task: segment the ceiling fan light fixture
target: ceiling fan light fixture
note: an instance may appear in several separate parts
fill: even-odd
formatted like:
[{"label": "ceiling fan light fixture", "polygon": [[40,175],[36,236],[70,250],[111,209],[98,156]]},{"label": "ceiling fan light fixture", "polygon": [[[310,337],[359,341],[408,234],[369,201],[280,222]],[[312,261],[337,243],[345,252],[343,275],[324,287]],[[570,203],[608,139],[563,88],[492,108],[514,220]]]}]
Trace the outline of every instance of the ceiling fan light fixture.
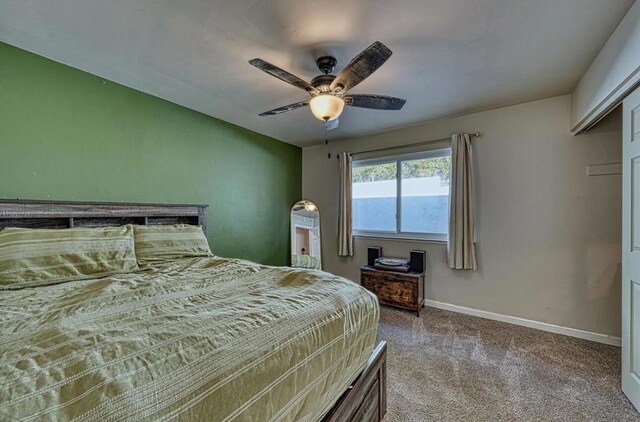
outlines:
[{"label": "ceiling fan light fixture", "polygon": [[327,121],[331,121],[339,117],[343,110],[345,103],[343,99],[331,94],[321,94],[314,97],[310,100],[309,105],[314,116],[320,120]]}]

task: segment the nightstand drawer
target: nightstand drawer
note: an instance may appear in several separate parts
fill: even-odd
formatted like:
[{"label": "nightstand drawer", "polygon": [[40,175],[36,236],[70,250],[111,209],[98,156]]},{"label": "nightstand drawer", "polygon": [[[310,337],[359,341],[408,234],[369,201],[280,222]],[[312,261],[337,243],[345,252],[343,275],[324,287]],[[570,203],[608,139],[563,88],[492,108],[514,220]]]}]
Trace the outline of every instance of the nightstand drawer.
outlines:
[{"label": "nightstand drawer", "polygon": [[362,286],[375,293],[382,304],[398,306],[410,309],[415,309],[418,293],[416,283],[396,280],[386,280],[381,278],[363,277],[362,282]]},{"label": "nightstand drawer", "polygon": [[416,282],[417,278],[399,273],[393,272],[363,270],[361,270],[361,277],[364,279],[372,279],[379,280],[390,283],[396,283],[404,285],[408,288],[413,289],[417,284]]},{"label": "nightstand drawer", "polygon": [[376,295],[381,304],[414,311],[419,317],[424,301],[424,292],[423,288],[424,280],[424,274],[415,272],[406,272],[388,271],[380,270],[370,266],[361,267],[361,285]]},{"label": "nightstand drawer", "polygon": [[361,275],[361,285],[376,294],[381,304],[395,306],[407,309],[415,310],[419,302],[418,298],[420,291],[420,285],[422,278],[398,273],[372,270],[362,270]]}]

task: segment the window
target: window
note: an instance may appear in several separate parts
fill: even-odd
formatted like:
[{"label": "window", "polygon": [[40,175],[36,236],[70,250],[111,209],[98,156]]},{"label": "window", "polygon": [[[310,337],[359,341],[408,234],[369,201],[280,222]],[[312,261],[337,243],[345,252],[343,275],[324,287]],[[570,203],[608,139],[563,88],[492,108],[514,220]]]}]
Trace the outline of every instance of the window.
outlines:
[{"label": "window", "polygon": [[445,148],[424,152],[388,157],[354,161],[352,171],[352,222],[354,235],[434,240],[446,240],[448,228],[449,185],[451,161],[451,148]]}]

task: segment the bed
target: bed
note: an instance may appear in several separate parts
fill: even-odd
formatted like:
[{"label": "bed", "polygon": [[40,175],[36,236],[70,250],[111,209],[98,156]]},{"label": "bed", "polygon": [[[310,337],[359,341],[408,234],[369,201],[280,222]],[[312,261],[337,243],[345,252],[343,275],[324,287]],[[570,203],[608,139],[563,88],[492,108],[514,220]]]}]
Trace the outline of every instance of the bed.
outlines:
[{"label": "bed", "polygon": [[[386,410],[386,344],[375,344],[379,304],[373,296],[350,281],[321,271],[265,266],[246,261],[212,256],[146,263],[135,272],[24,289],[0,292],[0,420],[187,420],[316,421],[381,420]],[[113,226],[127,224],[201,224],[206,231],[206,205],[124,204],[17,201],[0,201],[0,227],[60,228],[84,226]]]}]

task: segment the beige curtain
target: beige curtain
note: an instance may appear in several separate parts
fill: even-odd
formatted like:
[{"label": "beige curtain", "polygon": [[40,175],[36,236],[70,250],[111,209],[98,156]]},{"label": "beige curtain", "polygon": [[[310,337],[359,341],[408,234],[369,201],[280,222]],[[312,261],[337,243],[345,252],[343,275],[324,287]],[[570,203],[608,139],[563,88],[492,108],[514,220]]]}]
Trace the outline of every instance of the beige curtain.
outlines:
[{"label": "beige curtain", "polygon": [[353,256],[352,221],[351,209],[352,197],[351,186],[352,158],[350,153],[344,152],[340,154],[340,190],[338,240],[338,256]]},{"label": "beige curtain", "polygon": [[471,137],[467,134],[453,134],[451,143],[452,153],[449,208],[449,229],[447,250],[449,267],[453,269],[467,270],[472,269],[477,271],[477,264],[474,240],[473,178]]}]

